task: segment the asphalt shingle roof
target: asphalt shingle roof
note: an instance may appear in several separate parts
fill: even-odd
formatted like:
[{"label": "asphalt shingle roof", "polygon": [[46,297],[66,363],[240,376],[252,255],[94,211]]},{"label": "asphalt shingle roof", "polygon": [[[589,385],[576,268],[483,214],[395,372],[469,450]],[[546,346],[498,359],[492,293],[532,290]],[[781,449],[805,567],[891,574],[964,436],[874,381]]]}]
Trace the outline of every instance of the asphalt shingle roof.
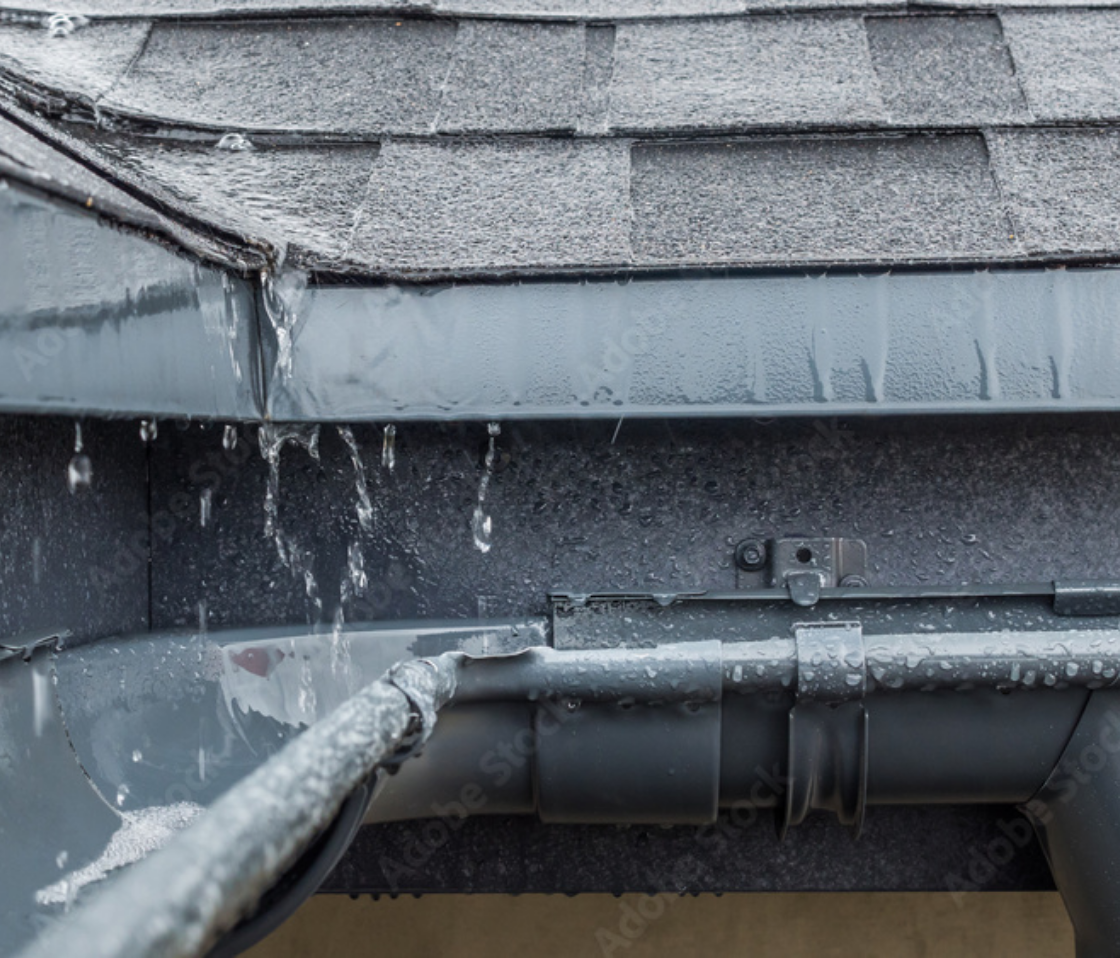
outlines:
[{"label": "asphalt shingle roof", "polygon": [[[303,3],[287,17],[257,15],[284,3],[174,1],[93,0],[82,9],[91,18],[68,36],[53,38],[38,20],[10,12],[0,23],[0,111],[88,171],[96,171],[169,222],[275,260],[289,253],[309,269],[383,277],[639,270],[647,268],[1058,262],[1120,258],[1120,9],[1024,5],[915,12],[882,4],[785,3],[784,7],[740,0],[650,0],[610,6],[586,0],[479,0],[402,14],[319,16],[330,4]],[[244,135],[251,149],[219,149],[220,138]]]}]

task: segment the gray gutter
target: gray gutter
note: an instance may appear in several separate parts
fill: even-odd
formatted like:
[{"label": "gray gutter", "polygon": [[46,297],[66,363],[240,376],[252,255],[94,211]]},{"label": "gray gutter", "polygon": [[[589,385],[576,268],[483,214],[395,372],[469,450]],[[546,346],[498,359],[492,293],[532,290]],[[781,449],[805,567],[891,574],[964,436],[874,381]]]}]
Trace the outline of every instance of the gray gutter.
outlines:
[{"label": "gray gutter", "polygon": [[433,286],[308,286],[308,276],[290,270],[256,281],[197,263],[60,199],[48,199],[8,174],[0,200],[0,411],[319,422],[575,418],[840,416],[963,413],[1116,411],[1120,404],[1120,272],[1108,267],[845,274],[674,275],[625,279],[549,280]]},{"label": "gray gutter", "polygon": [[[534,813],[547,822],[714,822],[720,808],[777,807],[783,832],[814,810],[831,811],[857,834],[867,804],[990,802],[1024,804],[1043,840],[1078,931],[1080,955],[1114,954],[1120,941],[1114,859],[1120,638],[1116,615],[1080,614],[1055,631],[1033,615],[1034,628],[1006,631],[998,617],[986,632],[882,633],[828,617],[796,626],[791,637],[770,637],[752,607],[734,608],[730,642],[713,639],[687,606],[671,604],[679,641],[640,648],[555,649],[542,621],[394,624],[333,636],[259,630],[190,637],[168,657],[168,638],[145,636],[59,652],[51,682],[43,652],[5,665],[0,681],[28,691],[30,711],[49,761],[35,763],[13,791],[35,797],[44,766],[74,776],[76,758],[95,786],[113,756],[64,739],[54,713],[55,694],[71,735],[88,722],[73,722],[75,708],[118,730],[129,715],[158,737],[142,759],[175,783],[175,736],[201,727],[185,717],[215,710],[191,685],[219,686],[233,724],[254,716],[305,730],[234,785],[164,848],[116,877],[33,943],[21,958],[77,953],[99,956],[199,955],[244,916],[377,767],[404,763],[435,729],[428,751],[384,783],[372,810],[375,818],[423,817],[467,794],[488,754],[521,756],[509,766],[515,789],[482,809],[486,813]],[[340,640],[361,664],[389,654],[381,638],[416,652],[425,646],[459,649],[399,664],[316,719],[304,711],[318,678],[340,691],[362,675],[331,663]],[[35,838],[39,858],[51,859],[55,837],[36,826],[43,814],[26,806],[23,832]],[[151,723],[151,707],[177,698],[186,707],[169,722]],[[83,802],[105,817],[83,785],[64,799],[85,816]],[[239,735],[263,745],[270,728],[245,724]],[[761,777],[774,768],[783,788],[758,788]],[[133,672],[151,676],[151,684],[113,681]],[[1051,677],[1040,685],[1023,677],[1034,668]],[[621,622],[629,610],[607,607],[602,613]],[[26,898],[11,875],[12,901]],[[128,752],[127,729],[112,745]]]}]

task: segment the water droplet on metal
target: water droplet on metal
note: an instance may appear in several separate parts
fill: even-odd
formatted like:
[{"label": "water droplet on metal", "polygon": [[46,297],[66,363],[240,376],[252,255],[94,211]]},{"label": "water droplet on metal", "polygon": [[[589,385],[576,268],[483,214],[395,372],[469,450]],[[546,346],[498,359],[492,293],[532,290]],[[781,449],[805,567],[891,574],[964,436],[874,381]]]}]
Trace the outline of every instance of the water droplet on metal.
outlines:
[{"label": "water droplet on metal", "polygon": [[231,132],[223,135],[216,143],[216,148],[220,150],[235,152],[247,151],[253,149],[253,145],[245,135],[235,132]]},{"label": "water droplet on metal", "polygon": [[142,441],[146,443],[154,441],[158,436],[158,423],[154,420],[141,420],[139,433]]},{"label": "water droplet on metal", "polygon": [[86,18],[76,14],[56,13],[46,18],[45,24],[50,38],[64,38],[70,36],[78,29],[89,22]]}]

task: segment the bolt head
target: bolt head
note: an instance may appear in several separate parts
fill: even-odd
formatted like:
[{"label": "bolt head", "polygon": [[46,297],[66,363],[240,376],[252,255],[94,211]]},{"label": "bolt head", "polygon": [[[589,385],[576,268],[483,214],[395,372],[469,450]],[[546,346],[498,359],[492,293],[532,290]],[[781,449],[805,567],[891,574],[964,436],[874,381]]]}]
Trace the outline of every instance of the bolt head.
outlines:
[{"label": "bolt head", "polygon": [[735,557],[737,566],[744,571],[760,571],[765,567],[768,557],[768,549],[765,540],[749,539],[740,542],[736,549]]}]

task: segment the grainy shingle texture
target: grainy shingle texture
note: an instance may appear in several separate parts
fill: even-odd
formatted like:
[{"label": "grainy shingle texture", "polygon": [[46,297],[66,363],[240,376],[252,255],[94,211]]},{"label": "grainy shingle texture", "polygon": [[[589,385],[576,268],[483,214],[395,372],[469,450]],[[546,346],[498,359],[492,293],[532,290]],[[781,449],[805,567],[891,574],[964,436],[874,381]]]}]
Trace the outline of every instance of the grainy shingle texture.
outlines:
[{"label": "grainy shingle texture", "polygon": [[[294,257],[311,268],[382,278],[529,274],[701,267],[849,266],[1120,259],[1116,189],[1120,184],[1120,9],[968,9],[913,13],[874,2],[829,11],[835,0],[789,0],[777,14],[769,0],[631,0],[609,8],[597,0],[457,0],[387,16],[349,5],[344,16],[260,16],[267,0],[162,0],[152,22],[144,0],[91,0],[90,13],[120,15],[53,40],[42,25],[0,22],[0,110],[166,216],[243,248],[246,256]],[[245,136],[252,148],[236,152],[216,147],[225,133]],[[336,11],[329,0],[315,0],[315,12]]]},{"label": "grainy shingle texture", "polygon": [[584,56],[583,27],[561,24],[498,23],[487,21],[466,21],[460,26],[454,62],[447,76],[438,125],[442,132],[525,131],[574,131],[579,114]]},{"label": "grainy shingle texture", "polygon": [[1035,13],[1007,13],[1003,19],[1029,103],[1036,116],[1043,120],[1100,120],[1120,118],[1120,10],[1096,10]]},{"label": "grainy shingle texture", "polygon": [[1030,117],[997,16],[986,15],[956,16],[876,16],[865,20],[873,65],[878,75],[888,115],[895,121],[916,126],[1009,123],[1028,121]]},{"label": "grainy shingle texture", "polygon": [[149,118],[159,117],[170,123],[214,126],[240,130],[318,130],[326,132],[432,132],[457,31],[453,22],[368,20],[345,20],[238,22],[215,24],[156,24],[142,55],[104,101],[105,109]]},{"label": "grainy shingle texture", "polygon": [[1098,130],[1078,131],[1053,130],[1049,131],[1012,131],[993,134],[990,138],[994,165],[1005,197],[1028,250],[1035,253],[1070,252],[1120,253],[1120,130]]},{"label": "grainy shingle texture", "polygon": [[617,141],[581,143],[559,140],[523,140],[511,142],[469,141],[441,144],[395,142],[385,145],[376,163],[350,253],[354,259],[396,272],[420,269],[453,270],[460,268],[572,267],[626,262],[629,258],[628,145]]},{"label": "grainy shingle texture", "polygon": [[868,54],[862,20],[856,17],[754,17],[738,20],[695,23],[623,24],[618,27],[615,48],[615,66],[610,95],[610,126],[625,130],[697,129],[877,123],[885,119],[879,88]]},{"label": "grainy shingle texture", "polygon": [[632,187],[635,214],[634,243],[637,256],[667,263],[868,261],[919,256],[936,247],[945,259],[978,258],[1014,252],[1009,226],[988,168],[986,150],[977,136],[821,139],[808,143],[791,139],[759,140],[749,143],[642,147],[635,151]]}]

